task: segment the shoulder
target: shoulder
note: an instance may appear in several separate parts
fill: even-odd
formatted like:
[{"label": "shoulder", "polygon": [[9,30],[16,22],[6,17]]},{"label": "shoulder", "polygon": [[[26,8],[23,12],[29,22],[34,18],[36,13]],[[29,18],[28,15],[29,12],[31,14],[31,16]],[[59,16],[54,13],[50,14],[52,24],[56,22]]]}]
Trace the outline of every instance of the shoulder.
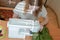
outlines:
[{"label": "shoulder", "polygon": [[20,8],[25,6],[25,1],[21,1],[23,2],[19,2],[16,6],[15,8]]},{"label": "shoulder", "polygon": [[16,5],[21,4],[25,4],[25,1],[21,1],[23,2],[20,2]]}]

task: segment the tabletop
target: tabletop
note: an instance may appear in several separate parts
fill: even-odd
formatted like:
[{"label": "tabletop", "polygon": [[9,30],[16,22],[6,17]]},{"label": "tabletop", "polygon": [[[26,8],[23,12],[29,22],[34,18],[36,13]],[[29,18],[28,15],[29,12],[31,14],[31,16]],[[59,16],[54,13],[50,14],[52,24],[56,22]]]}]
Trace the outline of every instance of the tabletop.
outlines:
[{"label": "tabletop", "polygon": [[[1,38],[0,39],[1,40],[23,40],[25,39],[17,38],[8,38],[8,32],[7,21],[4,21],[0,20],[0,26],[2,26],[2,30],[3,32],[6,31],[6,33],[2,35],[5,37]],[[25,40],[29,40],[27,39],[32,40],[32,37],[30,36],[26,36]]]}]

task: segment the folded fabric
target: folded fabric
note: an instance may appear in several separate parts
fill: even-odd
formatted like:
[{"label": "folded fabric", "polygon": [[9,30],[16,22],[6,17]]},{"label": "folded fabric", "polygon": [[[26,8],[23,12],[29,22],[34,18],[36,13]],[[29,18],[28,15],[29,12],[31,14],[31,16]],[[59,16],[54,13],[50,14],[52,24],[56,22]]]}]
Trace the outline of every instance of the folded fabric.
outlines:
[{"label": "folded fabric", "polygon": [[31,40],[52,40],[52,38],[49,33],[48,29],[45,27],[47,26],[45,26],[42,31],[42,32],[35,33],[31,33],[33,34],[33,39]]}]

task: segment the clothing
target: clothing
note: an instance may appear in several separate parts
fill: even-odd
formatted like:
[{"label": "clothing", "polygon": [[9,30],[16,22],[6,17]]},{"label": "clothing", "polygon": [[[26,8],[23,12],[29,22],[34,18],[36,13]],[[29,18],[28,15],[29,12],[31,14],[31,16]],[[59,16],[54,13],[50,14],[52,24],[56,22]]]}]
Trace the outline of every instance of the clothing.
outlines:
[{"label": "clothing", "polygon": [[25,14],[23,10],[24,10],[25,5],[25,1],[20,2],[18,3],[13,11],[13,12],[23,19],[35,20],[37,19],[41,16],[45,18],[47,16],[47,12],[43,4],[42,8],[42,11],[40,12],[39,13],[37,18],[32,14],[29,13],[31,12],[29,12]]},{"label": "clothing", "polygon": [[41,32],[36,33],[32,33],[33,35],[33,36],[32,40],[53,40],[50,34],[49,33],[48,29],[45,25],[43,29]]},{"label": "clothing", "polygon": [[[42,7],[42,11],[39,12],[38,17],[36,17],[32,14],[31,13],[30,11],[25,14],[24,11],[25,3],[26,5],[25,1],[21,1],[23,2],[19,2],[14,9],[13,12],[19,16],[20,17],[22,18],[20,19],[25,19],[32,20],[36,20],[40,17],[42,16],[42,17],[46,18],[47,14],[47,12],[43,4]],[[35,23],[39,26],[38,27],[40,27],[40,23],[38,22],[39,23],[33,22]],[[39,29],[41,28],[37,28]],[[36,32],[38,32],[37,30]]]}]

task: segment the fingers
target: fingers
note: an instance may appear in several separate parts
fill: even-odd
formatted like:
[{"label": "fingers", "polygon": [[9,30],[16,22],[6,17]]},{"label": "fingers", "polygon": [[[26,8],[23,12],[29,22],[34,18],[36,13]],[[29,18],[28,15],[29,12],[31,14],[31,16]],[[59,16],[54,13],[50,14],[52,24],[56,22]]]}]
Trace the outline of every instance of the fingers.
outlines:
[{"label": "fingers", "polygon": [[40,29],[40,33],[43,29],[43,26],[41,24]]}]

